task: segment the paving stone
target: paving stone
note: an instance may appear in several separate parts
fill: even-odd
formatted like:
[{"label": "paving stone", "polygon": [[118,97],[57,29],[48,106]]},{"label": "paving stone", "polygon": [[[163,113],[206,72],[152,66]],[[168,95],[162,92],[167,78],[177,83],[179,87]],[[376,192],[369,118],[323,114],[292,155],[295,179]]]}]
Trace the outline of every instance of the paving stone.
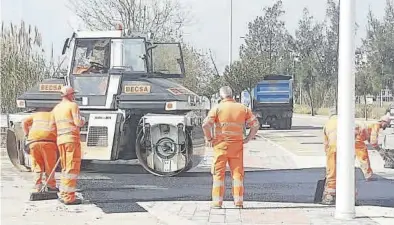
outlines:
[{"label": "paving stone", "polygon": [[224,215],[217,215],[211,214],[209,217],[209,222],[223,223],[225,222],[225,218]]}]

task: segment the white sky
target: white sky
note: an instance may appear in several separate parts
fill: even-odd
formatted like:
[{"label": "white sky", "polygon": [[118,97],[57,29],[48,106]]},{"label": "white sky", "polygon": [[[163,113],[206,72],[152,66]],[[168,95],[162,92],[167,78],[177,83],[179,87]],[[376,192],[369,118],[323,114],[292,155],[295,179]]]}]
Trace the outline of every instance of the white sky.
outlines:
[{"label": "white sky", "polygon": [[[64,40],[71,35],[73,30],[69,24],[76,19],[73,14],[66,6],[67,0],[1,0],[1,17],[4,22],[14,22],[19,23],[22,18],[27,23],[37,26],[42,34],[44,43],[48,52],[50,48],[52,42],[55,48],[55,55],[59,55],[63,44]],[[216,63],[221,71],[228,62],[229,30],[229,10],[230,0],[181,0],[181,3],[190,11],[194,21],[185,30],[185,39],[198,48],[203,49],[211,49],[216,59]],[[235,61],[238,57],[238,49],[243,41],[240,37],[244,36],[247,32],[247,24],[257,16],[262,14],[263,7],[271,5],[276,1],[272,0],[233,0],[233,58]],[[298,25],[298,21],[302,16],[303,7],[307,7],[312,15],[319,20],[324,20],[326,5],[326,0],[283,0],[284,8],[286,12],[283,18],[289,31],[293,34]],[[360,43],[360,38],[365,36],[365,27],[367,23],[367,15],[369,6],[375,15],[381,18],[384,13],[384,8],[386,0],[356,0],[357,7],[356,21],[360,26],[357,36],[358,43]]]}]

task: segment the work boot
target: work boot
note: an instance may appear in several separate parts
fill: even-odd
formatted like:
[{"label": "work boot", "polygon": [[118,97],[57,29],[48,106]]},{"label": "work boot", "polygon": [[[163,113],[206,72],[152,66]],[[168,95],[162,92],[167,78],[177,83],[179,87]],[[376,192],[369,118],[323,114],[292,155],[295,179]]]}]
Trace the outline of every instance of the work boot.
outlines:
[{"label": "work boot", "polygon": [[323,197],[322,203],[321,201],[321,204],[326,205],[335,205],[336,200],[336,196],[335,195],[331,195],[327,194]]},{"label": "work boot", "polygon": [[82,204],[82,200],[78,198],[77,198],[72,202],[64,202],[64,199],[62,203],[66,205],[77,205]]},{"label": "work boot", "polygon": [[211,204],[211,208],[214,209],[221,209],[222,207],[222,205],[216,203],[212,203],[214,204]]},{"label": "work boot", "polygon": [[373,181],[377,181],[378,179],[375,174],[371,174],[373,175],[368,176],[365,178],[367,182]]},{"label": "work boot", "polygon": [[235,205],[235,208],[239,209],[243,209],[243,205]]}]

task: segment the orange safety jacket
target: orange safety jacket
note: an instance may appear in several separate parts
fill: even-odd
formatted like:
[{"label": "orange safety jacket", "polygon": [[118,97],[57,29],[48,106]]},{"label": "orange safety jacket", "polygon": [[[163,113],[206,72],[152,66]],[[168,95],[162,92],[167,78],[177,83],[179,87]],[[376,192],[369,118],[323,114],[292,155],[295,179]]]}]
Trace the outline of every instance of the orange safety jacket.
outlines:
[{"label": "orange safety jacket", "polygon": [[367,139],[372,146],[374,147],[378,147],[378,138],[381,127],[380,123],[379,122],[377,123],[369,124],[367,130],[368,130],[367,133],[368,134]]},{"label": "orange safety jacket", "polygon": [[232,143],[239,142],[243,142],[243,128],[246,124],[251,127],[259,127],[258,121],[249,108],[240,103],[238,103],[233,99],[228,98],[222,100],[219,105],[210,110],[204,122],[211,127],[214,126],[214,135],[213,144],[215,145],[222,142]]},{"label": "orange safety jacket", "polygon": [[355,127],[355,148],[357,149],[361,149],[366,148],[366,146],[365,141],[369,139],[369,135],[368,126],[366,123],[358,122],[356,122]]},{"label": "orange safety jacket", "polygon": [[84,126],[85,121],[82,118],[77,103],[69,101],[64,101],[64,100],[57,105],[56,105],[53,111],[57,129],[57,143],[60,144],[69,143],[80,142],[80,127]]},{"label": "orange safety jacket", "polygon": [[57,133],[56,128],[54,117],[52,113],[50,112],[38,112],[31,115],[24,119],[22,123],[23,125],[23,129],[25,134],[28,134],[28,138],[27,140],[28,142],[45,141],[51,141],[56,142]]},{"label": "orange safety jacket", "polygon": [[330,146],[331,148],[331,150],[335,150],[336,152],[337,140],[337,116],[331,116],[329,120],[326,123],[323,129],[324,137],[324,145],[326,152]]}]

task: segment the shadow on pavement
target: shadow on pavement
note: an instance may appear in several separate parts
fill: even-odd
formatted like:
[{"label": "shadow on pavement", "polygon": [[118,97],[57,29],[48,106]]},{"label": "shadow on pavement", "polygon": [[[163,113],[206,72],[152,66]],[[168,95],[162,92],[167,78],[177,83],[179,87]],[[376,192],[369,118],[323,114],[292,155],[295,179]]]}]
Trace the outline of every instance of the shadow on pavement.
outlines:
[{"label": "shadow on pavement", "polygon": [[[212,178],[210,172],[189,172],[176,177],[157,177],[149,174],[137,173],[132,173],[130,170],[129,173],[104,173],[100,175],[110,178],[106,180],[85,179],[79,180],[79,186],[85,199],[101,208],[106,213],[144,212],[145,210],[139,206],[137,202],[157,201],[210,201]],[[303,169],[264,170],[245,172],[245,193],[244,197],[245,201],[273,202],[292,203],[313,203],[314,196],[317,180],[322,179],[325,173],[325,168],[309,168]],[[393,180],[389,180],[382,177],[378,177],[378,181],[370,182],[365,181],[361,171],[357,168],[356,175],[358,194],[358,201],[359,205],[390,207],[394,207],[394,184]],[[226,172],[226,192],[225,201],[232,201],[231,192],[231,181],[230,174]],[[89,173],[83,172],[83,175],[89,176]],[[110,165],[117,168],[120,165]],[[315,206],[322,207],[320,204]]]}]

